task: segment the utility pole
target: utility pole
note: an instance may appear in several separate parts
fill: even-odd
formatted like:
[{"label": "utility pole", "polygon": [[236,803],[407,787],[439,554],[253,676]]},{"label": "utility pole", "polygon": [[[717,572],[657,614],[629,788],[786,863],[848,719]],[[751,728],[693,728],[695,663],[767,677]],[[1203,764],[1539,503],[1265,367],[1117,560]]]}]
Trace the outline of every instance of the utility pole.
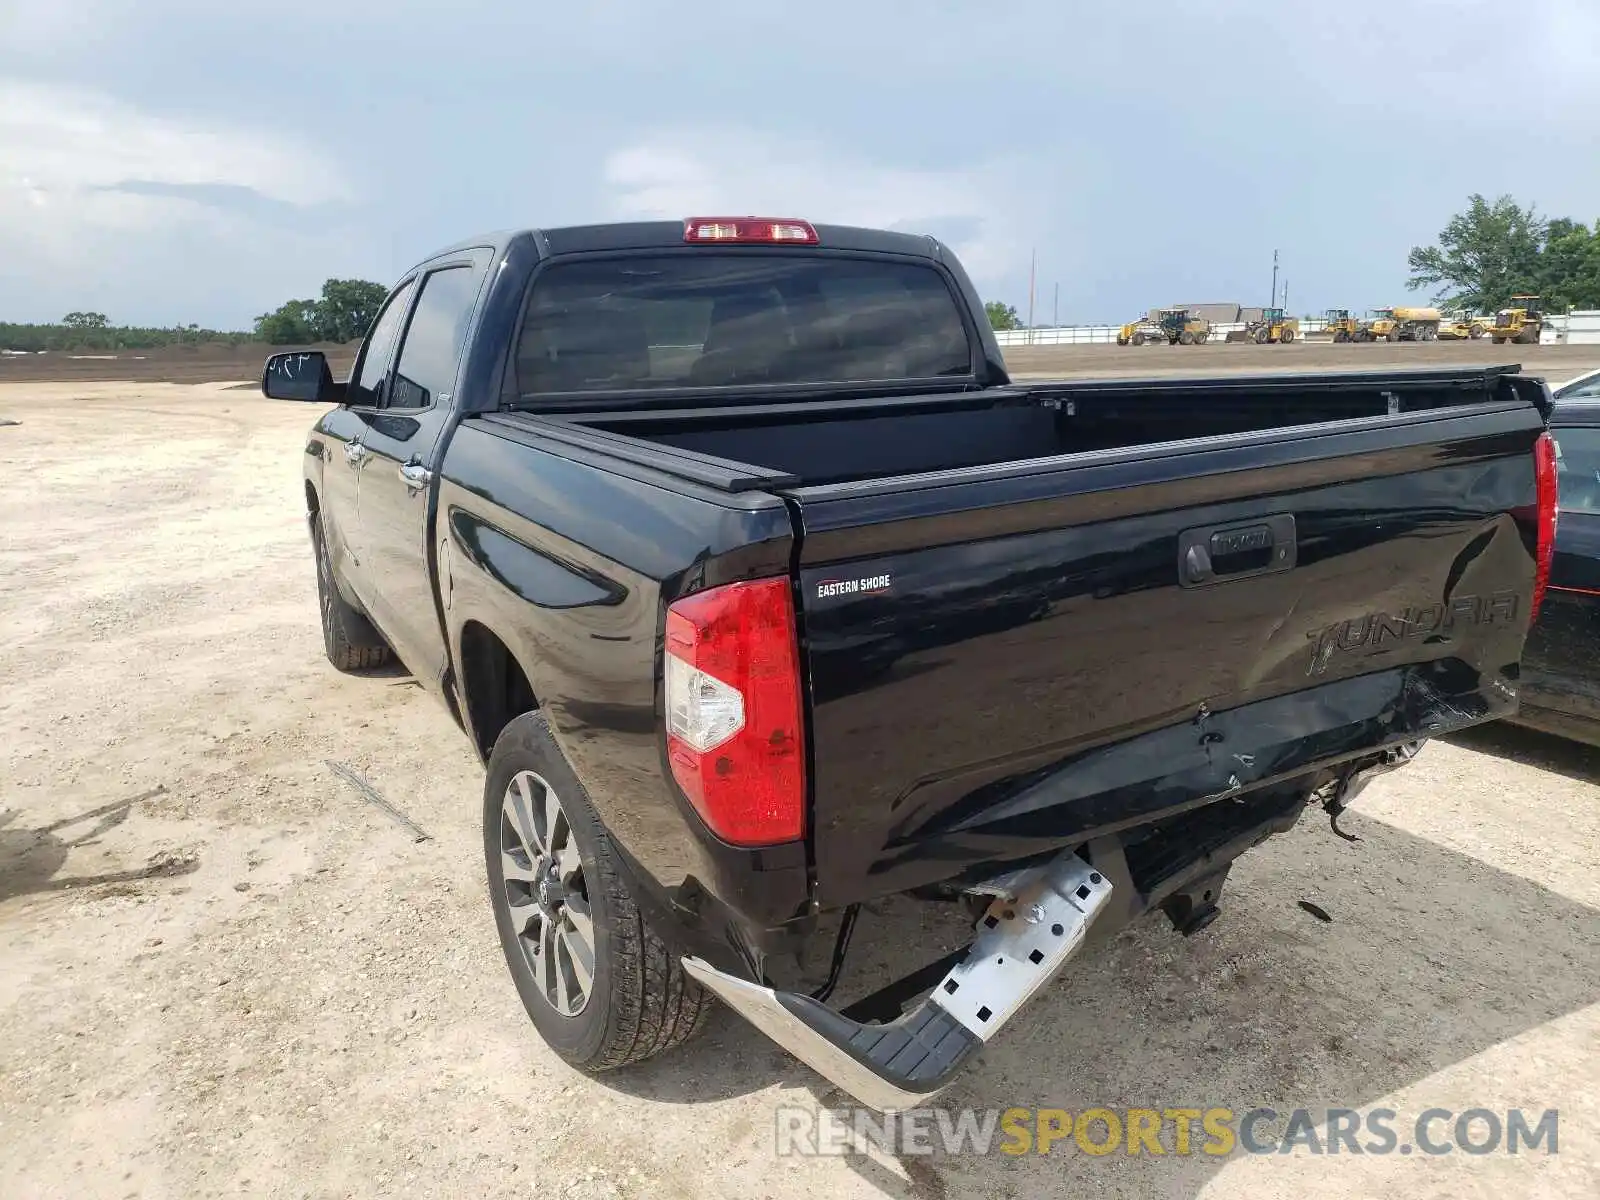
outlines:
[{"label": "utility pole", "polygon": [[1031,344],[1033,340],[1033,335],[1035,300],[1036,263],[1036,250],[1031,252],[1028,315],[1028,326],[1027,343]]},{"label": "utility pole", "polygon": [[1277,307],[1279,260],[1279,252],[1275,249],[1273,253],[1273,264],[1271,297],[1269,301],[1269,308]]},{"label": "utility pole", "polygon": [[1059,281],[1054,286],[1052,322],[1052,327],[1059,328]]},{"label": "utility pole", "polygon": [[1282,290],[1282,305],[1286,318],[1288,315],[1288,308],[1287,299],[1289,292],[1287,278],[1285,275]]}]

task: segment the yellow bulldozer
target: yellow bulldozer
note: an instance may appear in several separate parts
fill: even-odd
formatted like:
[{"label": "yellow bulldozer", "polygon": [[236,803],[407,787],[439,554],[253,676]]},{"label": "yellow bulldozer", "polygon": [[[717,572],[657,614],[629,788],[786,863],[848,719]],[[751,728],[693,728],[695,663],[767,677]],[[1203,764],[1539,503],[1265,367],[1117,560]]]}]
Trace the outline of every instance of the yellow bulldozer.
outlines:
[{"label": "yellow bulldozer", "polygon": [[1394,307],[1374,309],[1362,328],[1367,336],[1356,338],[1362,341],[1436,341],[1443,316],[1436,308]]},{"label": "yellow bulldozer", "polygon": [[1330,309],[1324,311],[1323,322],[1324,332],[1329,334],[1334,342],[1343,343],[1354,341],[1360,328],[1359,320],[1352,317],[1347,309]]},{"label": "yellow bulldozer", "polygon": [[1248,321],[1244,329],[1229,332],[1224,341],[1231,343],[1243,342],[1289,344],[1299,337],[1299,318],[1286,317],[1282,308],[1268,308],[1263,310],[1263,319]]},{"label": "yellow bulldozer", "polygon": [[1508,341],[1523,344],[1537,344],[1543,325],[1541,297],[1533,295],[1513,295],[1510,306],[1497,312],[1493,327],[1489,331],[1494,344],[1498,345]]}]

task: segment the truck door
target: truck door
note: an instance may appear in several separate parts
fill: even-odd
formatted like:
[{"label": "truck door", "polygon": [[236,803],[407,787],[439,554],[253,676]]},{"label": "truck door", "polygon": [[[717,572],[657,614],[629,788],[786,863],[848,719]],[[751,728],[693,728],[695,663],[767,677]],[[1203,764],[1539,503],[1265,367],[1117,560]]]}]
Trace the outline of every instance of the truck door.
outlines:
[{"label": "truck door", "polygon": [[454,406],[454,392],[468,329],[486,273],[491,252],[478,249],[431,264],[420,278],[419,294],[401,340],[395,366],[382,406],[364,417],[365,460],[362,469],[359,502],[363,578],[369,582],[368,612],[402,661],[426,684],[439,680],[448,653],[435,605],[429,554],[433,476],[441,434]]},{"label": "truck door", "polygon": [[363,546],[358,513],[358,491],[367,453],[364,443],[370,414],[380,410],[393,360],[393,350],[414,290],[415,278],[408,278],[395,288],[370,329],[351,373],[345,403],[325,419],[324,427],[330,435],[323,477],[322,517],[333,573],[365,608],[371,588],[364,578]]}]

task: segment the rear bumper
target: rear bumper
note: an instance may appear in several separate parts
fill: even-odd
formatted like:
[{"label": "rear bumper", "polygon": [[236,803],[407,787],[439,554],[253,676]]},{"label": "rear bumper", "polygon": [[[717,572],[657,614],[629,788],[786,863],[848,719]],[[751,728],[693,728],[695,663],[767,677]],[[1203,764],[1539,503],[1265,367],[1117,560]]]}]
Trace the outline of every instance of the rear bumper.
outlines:
[{"label": "rear bumper", "polygon": [[727,973],[692,955],[683,964],[691,975],[778,1044],[863,1103],[881,1110],[905,1109],[924,1102],[944,1088],[971,1059],[1082,946],[1091,925],[1111,901],[1112,883],[1076,854],[1067,854],[1017,877],[980,921],[972,947],[914,1010],[887,1024],[864,1024],[807,996],[763,986]]}]

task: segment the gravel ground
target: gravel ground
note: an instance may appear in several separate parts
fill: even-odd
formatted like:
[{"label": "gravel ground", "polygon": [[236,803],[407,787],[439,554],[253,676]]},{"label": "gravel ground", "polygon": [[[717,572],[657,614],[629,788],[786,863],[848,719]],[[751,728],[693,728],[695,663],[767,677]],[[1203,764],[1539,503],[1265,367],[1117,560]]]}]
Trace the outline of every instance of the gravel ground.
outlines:
[{"label": "gravel ground", "polygon": [[[309,410],[222,387],[73,382],[0,386],[0,447],[12,468],[0,501],[0,1192],[8,1197],[399,1196],[675,1197],[1476,1196],[1595,1197],[1600,1179],[1600,755],[1505,727],[1427,748],[1415,765],[1373,786],[1347,824],[1363,840],[1343,843],[1312,819],[1242,860],[1220,921],[1191,941],[1151,920],[1084,954],[940,1101],[943,1106],[1355,1106],[1562,1109],[1559,1155],[1092,1157],[1059,1146],[1052,1156],[774,1158],[774,1107],[840,1103],[832,1089],[726,1012],[702,1041],[639,1069],[593,1081],[563,1066],[527,1025],[500,959],[483,887],[476,817],[482,772],[444,710],[401,674],[344,678],[323,661],[297,471]],[[943,916],[892,904],[864,920],[856,979],[921,938],[949,936]],[[348,762],[431,835],[422,842],[362,800],[325,762]]]}]

